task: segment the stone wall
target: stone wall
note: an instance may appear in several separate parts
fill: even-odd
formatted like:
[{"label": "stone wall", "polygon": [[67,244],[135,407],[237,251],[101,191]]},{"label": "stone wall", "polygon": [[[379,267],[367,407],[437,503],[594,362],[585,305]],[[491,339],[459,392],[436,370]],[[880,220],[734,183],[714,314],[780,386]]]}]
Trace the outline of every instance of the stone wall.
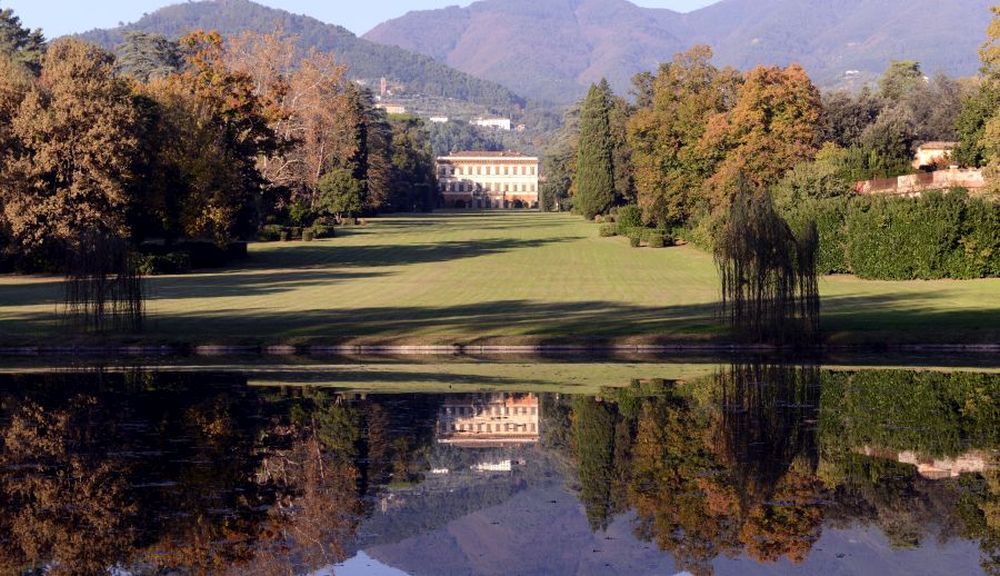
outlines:
[{"label": "stone wall", "polygon": [[858,194],[915,195],[927,190],[957,188],[964,188],[974,191],[984,188],[986,184],[982,169],[966,169],[950,168],[933,172],[900,176],[896,178],[870,180],[856,183],[854,191]]}]

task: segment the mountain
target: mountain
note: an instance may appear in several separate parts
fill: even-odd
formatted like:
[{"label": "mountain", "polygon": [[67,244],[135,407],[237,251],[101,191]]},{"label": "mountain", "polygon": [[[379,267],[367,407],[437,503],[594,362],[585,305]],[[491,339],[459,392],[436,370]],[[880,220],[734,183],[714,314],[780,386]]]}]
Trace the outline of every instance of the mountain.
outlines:
[{"label": "mountain", "polygon": [[747,69],[759,64],[802,64],[820,86],[836,86],[844,80],[846,71],[858,71],[857,76],[870,79],[881,73],[891,59],[918,59],[928,73],[942,71],[954,75],[971,75],[978,69],[977,47],[984,41],[993,0],[737,0],[724,0],[686,15],[665,9],[641,8],[625,0],[482,0],[465,8],[455,7],[410,13],[384,23],[364,35],[364,39],[421,53],[468,73],[497,82],[528,97],[564,102],[576,100],[592,82],[606,76],[620,93],[627,90],[631,76],[640,71],[653,70],[676,53],[698,43],[712,45],[718,64]]},{"label": "mountain", "polygon": [[247,30],[268,33],[279,29],[299,37],[301,49],[314,48],[335,53],[339,62],[348,65],[351,78],[374,81],[382,77],[405,84],[409,92],[468,101],[500,111],[507,111],[524,105],[524,100],[507,88],[453,69],[427,56],[361,39],[342,27],[324,23],[316,19],[262,6],[246,0],[212,0],[186,3],[166,7],[145,16],[137,22],[111,29],[90,31],[79,35],[84,39],[111,49],[120,44],[128,32],[158,33],[175,38],[195,29],[217,30],[226,36]]}]

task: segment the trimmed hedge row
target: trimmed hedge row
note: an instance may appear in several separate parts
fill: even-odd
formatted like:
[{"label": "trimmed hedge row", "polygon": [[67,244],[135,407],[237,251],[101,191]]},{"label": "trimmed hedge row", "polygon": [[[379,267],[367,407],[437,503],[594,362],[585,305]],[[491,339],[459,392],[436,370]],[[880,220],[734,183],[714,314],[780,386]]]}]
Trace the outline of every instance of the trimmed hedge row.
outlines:
[{"label": "trimmed hedge row", "polygon": [[953,278],[962,279],[1000,276],[1000,204],[983,199],[971,198],[963,190],[948,193],[928,192],[917,198],[887,197],[850,197],[816,201],[796,208],[789,216],[791,226],[798,228],[811,218],[816,220],[820,238],[817,267],[820,274],[853,273],[865,279],[897,280]]},{"label": "trimmed hedge row", "polygon": [[600,226],[599,233],[600,237],[609,237],[622,236],[628,238],[629,242],[632,247],[639,247],[644,244],[651,248],[661,248],[674,245],[675,239],[663,229],[653,229],[641,226],[633,227],[621,227],[619,223],[607,223]]},{"label": "trimmed hedge row", "polygon": [[311,227],[294,227],[272,224],[261,227],[257,235],[257,240],[262,242],[285,241],[295,240],[310,241],[314,239],[331,238],[335,237],[335,232],[334,227],[321,224],[315,224]]},{"label": "trimmed hedge row", "polygon": [[160,273],[182,273],[191,269],[214,268],[224,267],[235,260],[247,258],[247,242],[233,242],[225,246],[221,247],[210,241],[192,240],[186,240],[169,245],[149,243],[142,244],[137,252],[140,259],[140,266],[147,265],[154,269],[175,270],[177,271],[165,271]]}]

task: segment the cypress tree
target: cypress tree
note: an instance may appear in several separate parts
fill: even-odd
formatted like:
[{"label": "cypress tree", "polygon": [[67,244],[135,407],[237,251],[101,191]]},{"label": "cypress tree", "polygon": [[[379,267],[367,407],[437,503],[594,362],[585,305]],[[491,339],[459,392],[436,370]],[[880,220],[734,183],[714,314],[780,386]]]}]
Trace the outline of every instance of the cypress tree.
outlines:
[{"label": "cypress tree", "polygon": [[613,144],[610,125],[610,114],[613,96],[609,85],[605,79],[598,84],[592,85],[581,109],[578,160],[574,206],[578,212],[588,219],[604,212],[611,206],[614,196]]}]

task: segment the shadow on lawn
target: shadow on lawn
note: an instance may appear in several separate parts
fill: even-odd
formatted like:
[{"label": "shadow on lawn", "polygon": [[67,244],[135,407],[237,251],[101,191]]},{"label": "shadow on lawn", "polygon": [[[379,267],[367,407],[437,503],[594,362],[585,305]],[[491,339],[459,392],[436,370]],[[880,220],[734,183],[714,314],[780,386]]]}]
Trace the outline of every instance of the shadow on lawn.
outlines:
[{"label": "shadow on lawn", "polygon": [[[157,319],[164,330],[176,335],[200,333],[195,327],[205,327],[214,335],[258,335],[270,340],[283,335],[294,337],[347,338],[351,337],[418,338],[424,335],[473,343],[496,336],[530,336],[545,342],[585,341],[596,344],[627,336],[662,336],[665,341],[677,336],[710,338],[725,335],[726,329],[718,320],[716,303],[654,307],[603,301],[544,303],[519,300],[506,300],[454,306],[397,308],[393,307],[317,310],[286,313],[263,310],[220,310],[215,312],[162,316]],[[884,335],[896,342],[932,342],[993,341],[1000,333],[1000,307],[975,310],[938,310],[924,299],[924,307],[908,304],[906,297],[887,295],[879,297],[831,297],[824,300],[823,330],[827,332],[850,331],[858,334]]]},{"label": "shadow on lawn", "polygon": [[504,238],[498,238],[467,241],[442,241],[416,244],[390,243],[355,246],[339,245],[334,241],[303,245],[278,246],[254,254],[251,262],[247,262],[247,269],[278,268],[357,267],[381,267],[440,262],[484,256],[517,250],[542,247],[549,244],[579,240],[579,236],[528,240]]},{"label": "shadow on lawn", "polygon": [[[269,272],[247,273],[233,271],[209,273],[195,273],[187,275],[165,277],[157,276],[145,278],[147,300],[227,297],[238,296],[265,296],[306,287],[327,285],[334,287],[338,281],[384,276],[384,273],[377,272],[295,269]],[[64,282],[59,279],[27,285],[0,286],[0,301],[6,306],[50,305],[57,306],[63,302]]]},{"label": "shadow on lawn", "polygon": [[341,387],[362,385],[393,384],[406,384],[411,383],[493,387],[526,385],[537,386],[559,383],[533,378],[515,378],[499,376],[445,372],[425,372],[382,370],[383,369],[361,370],[345,368],[331,371],[286,371],[257,374],[250,371],[247,375],[250,380],[263,385],[275,384],[313,386],[332,386]]},{"label": "shadow on lawn", "polygon": [[714,318],[715,306],[710,304],[656,308],[600,301],[541,303],[519,300],[507,300],[454,306],[432,307],[390,307],[296,311],[287,313],[264,310],[223,310],[161,316],[157,319],[164,330],[173,333],[199,333],[195,326],[204,327],[214,335],[241,334],[308,336],[335,338],[356,336],[399,337],[440,336],[487,337],[497,335],[526,335],[546,337],[578,337],[622,336],[676,331],[683,328],[685,333],[710,332],[717,328]]},{"label": "shadow on lawn", "polygon": [[[387,273],[376,271],[343,271],[336,268],[373,268],[437,262],[476,257],[573,240],[573,238],[549,238],[536,240],[488,239],[468,242],[450,241],[420,244],[344,246],[333,243],[295,244],[277,247],[253,255],[243,266],[216,270],[200,270],[188,275],[146,278],[146,288],[150,300],[239,296],[262,296],[304,287],[328,284],[333,285],[340,280],[382,276]],[[0,286],[0,303],[7,306],[56,305],[63,301],[63,283],[60,279],[41,282]]]},{"label": "shadow on lawn", "polygon": [[[584,342],[596,345],[634,335],[673,343],[682,338],[696,340],[723,337],[727,331],[718,320],[716,303],[656,307],[604,301],[546,302],[507,300],[448,306],[379,307],[351,308],[350,302],[338,302],[335,289],[331,294],[331,308],[289,312],[266,309],[267,300],[261,301],[258,308],[153,314],[147,321],[147,335],[201,343],[207,338],[249,341],[282,342],[301,338],[336,341],[359,337],[388,341],[397,340],[478,343],[497,337],[531,337],[533,342],[550,343]],[[896,343],[983,343],[1000,341],[1000,303],[984,303],[981,309],[942,310],[936,307],[934,293],[828,297],[823,299],[822,328],[827,335],[850,334],[852,343],[862,340],[873,347],[886,340]],[[351,272],[294,270],[269,274],[242,274],[164,278],[164,286],[153,290],[154,298],[205,297],[227,295],[267,294],[311,284],[324,285],[355,276]],[[4,315],[0,307],[0,332],[12,335],[50,331],[51,313]],[[35,290],[22,290],[21,303],[38,303],[30,294]]]}]

